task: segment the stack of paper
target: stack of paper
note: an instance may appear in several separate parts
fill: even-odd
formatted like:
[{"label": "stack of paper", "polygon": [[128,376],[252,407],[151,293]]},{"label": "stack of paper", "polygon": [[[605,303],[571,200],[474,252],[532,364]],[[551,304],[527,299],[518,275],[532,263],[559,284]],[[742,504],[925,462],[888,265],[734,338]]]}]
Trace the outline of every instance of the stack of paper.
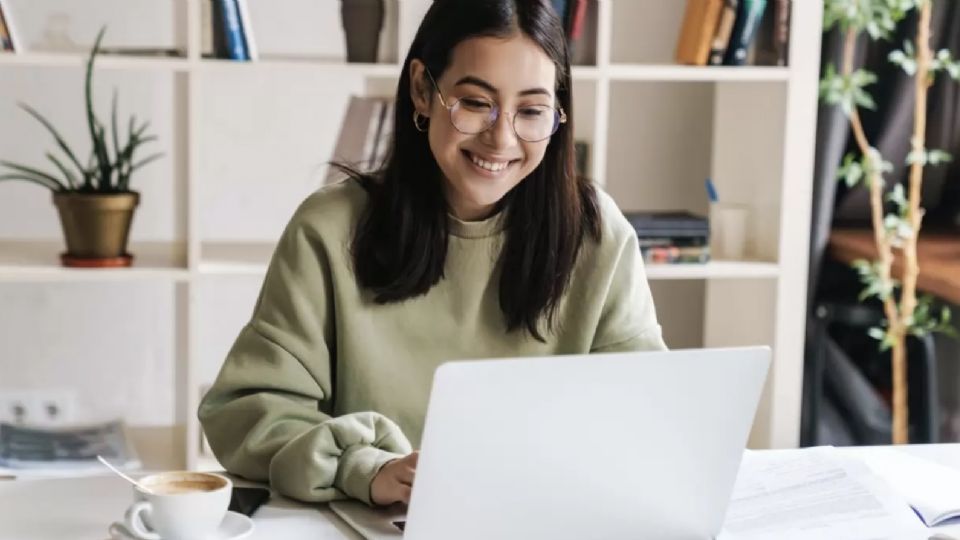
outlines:
[{"label": "stack of paper", "polygon": [[832,447],[797,450],[746,452],[739,473],[720,540],[755,540],[775,538],[779,540],[821,539],[869,540],[889,539],[893,540],[928,539],[930,533],[903,498],[878,477],[863,463],[841,455]]}]

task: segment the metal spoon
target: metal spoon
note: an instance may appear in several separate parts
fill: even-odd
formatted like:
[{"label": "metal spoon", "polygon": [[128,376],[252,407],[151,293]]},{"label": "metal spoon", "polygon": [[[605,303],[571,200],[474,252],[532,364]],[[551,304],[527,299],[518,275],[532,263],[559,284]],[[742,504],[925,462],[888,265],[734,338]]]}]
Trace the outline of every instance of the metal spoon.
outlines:
[{"label": "metal spoon", "polygon": [[104,458],[98,454],[97,459],[112,471],[124,479],[138,487],[144,491],[148,493],[153,493],[150,489],[141,484],[118,469],[111,464]]}]

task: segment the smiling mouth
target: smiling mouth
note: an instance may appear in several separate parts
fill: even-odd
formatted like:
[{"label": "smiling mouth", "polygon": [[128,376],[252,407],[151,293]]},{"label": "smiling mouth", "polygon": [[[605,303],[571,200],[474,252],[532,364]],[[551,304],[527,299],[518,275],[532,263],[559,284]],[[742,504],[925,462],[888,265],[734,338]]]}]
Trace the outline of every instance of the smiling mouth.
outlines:
[{"label": "smiling mouth", "polygon": [[511,165],[519,161],[519,159],[516,159],[504,161],[491,161],[483,159],[472,153],[466,150],[462,150],[463,154],[477,167],[491,173],[497,173],[501,172]]}]

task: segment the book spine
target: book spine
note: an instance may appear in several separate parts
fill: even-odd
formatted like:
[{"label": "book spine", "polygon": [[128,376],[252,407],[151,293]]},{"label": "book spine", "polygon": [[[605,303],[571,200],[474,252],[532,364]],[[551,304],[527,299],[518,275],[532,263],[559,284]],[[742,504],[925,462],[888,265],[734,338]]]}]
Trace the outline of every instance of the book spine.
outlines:
[{"label": "book spine", "polygon": [[8,32],[7,32],[2,10],[0,10],[0,50],[5,51],[13,51],[13,47],[10,41]]},{"label": "book spine", "polygon": [[664,246],[662,247],[641,247],[641,253],[645,262],[652,264],[704,264],[710,261],[710,251],[708,246],[694,246],[688,247]]},{"label": "book spine", "polygon": [[583,34],[587,11],[587,0],[575,0],[575,6],[573,9],[572,7],[573,13],[570,26],[569,39],[574,42],[580,39]]},{"label": "book spine", "polygon": [[246,51],[238,7],[235,0],[220,0],[222,12],[224,16],[223,23],[227,46],[228,58],[235,60],[248,60],[249,58]]},{"label": "book spine", "polygon": [[746,62],[748,50],[755,36],[766,6],[766,0],[741,0],[737,18],[731,36],[729,45],[724,60],[724,65],[744,65]]},{"label": "book spine", "polygon": [[211,6],[213,57],[223,59],[229,58],[226,42],[226,37],[224,29],[224,22],[225,16],[222,7],[222,0],[208,0]]},{"label": "book spine", "polygon": [[725,0],[719,23],[712,42],[708,62],[709,65],[722,65],[727,48],[729,44],[731,35],[737,16],[738,4],[738,0]]},{"label": "book spine", "polygon": [[776,0],[775,13],[774,48],[776,52],[776,65],[781,66],[786,66],[788,62],[788,58],[790,15],[792,6],[790,0]]},{"label": "book spine", "polygon": [[566,29],[567,0],[551,0],[551,4],[559,18],[562,26]]},{"label": "book spine", "polygon": [[254,37],[250,13],[249,9],[248,0],[236,0],[238,5],[240,18],[246,51],[249,60],[258,60],[259,56]]},{"label": "book spine", "polygon": [[675,56],[676,63],[692,65],[706,65],[708,60],[713,36],[714,36],[722,14],[723,0],[688,0],[680,34],[676,45]]},{"label": "book spine", "polygon": [[20,40],[9,8],[9,4],[3,0],[0,0],[0,14],[6,34],[6,39],[4,45],[4,49],[14,52],[22,52],[23,43]]},{"label": "book spine", "polygon": [[390,152],[393,133],[395,110],[395,105],[393,99],[386,101],[379,132],[375,158],[371,166],[371,170],[377,170],[383,167]]}]

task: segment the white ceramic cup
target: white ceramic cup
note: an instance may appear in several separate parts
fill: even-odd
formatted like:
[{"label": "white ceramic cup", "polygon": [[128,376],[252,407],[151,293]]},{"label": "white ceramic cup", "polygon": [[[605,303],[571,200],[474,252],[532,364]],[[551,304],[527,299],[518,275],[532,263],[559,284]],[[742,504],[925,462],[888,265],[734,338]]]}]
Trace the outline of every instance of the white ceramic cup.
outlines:
[{"label": "white ceramic cup", "polygon": [[217,530],[226,515],[231,495],[232,483],[227,477],[212,473],[183,471],[179,472],[165,472],[143,477],[139,481],[149,492],[134,486],[134,502],[124,514],[124,526],[142,540],[197,540],[207,538]]},{"label": "white ceramic cup", "polygon": [[712,205],[710,223],[713,248],[712,247],[713,257],[719,260],[743,260],[745,256],[748,231],[749,209],[746,205],[727,204],[721,203]]}]

